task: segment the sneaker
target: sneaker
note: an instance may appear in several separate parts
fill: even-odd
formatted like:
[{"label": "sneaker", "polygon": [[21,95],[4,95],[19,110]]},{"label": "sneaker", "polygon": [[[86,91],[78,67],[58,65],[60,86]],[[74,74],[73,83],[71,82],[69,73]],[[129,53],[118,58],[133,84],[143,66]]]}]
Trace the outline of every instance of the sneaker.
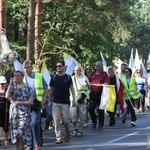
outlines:
[{"label": "sneaker", "polygon": [[62,142],[62,140],[57,140],[56,139],[55,144],[61,144]]},{"label": "sneaker", "polygon": [[131,121],[131,125],[134,126],[136,126],[136,122],[135,121]]},{"label": "sneaker", "polygon": [[86,122],[83,126],[83,127],[87,127],[88,125]]},{"label": "sneaker", "polygon": [[126,122],[126,118],[124,116],[122,119],[122,123],[125,123]]}]

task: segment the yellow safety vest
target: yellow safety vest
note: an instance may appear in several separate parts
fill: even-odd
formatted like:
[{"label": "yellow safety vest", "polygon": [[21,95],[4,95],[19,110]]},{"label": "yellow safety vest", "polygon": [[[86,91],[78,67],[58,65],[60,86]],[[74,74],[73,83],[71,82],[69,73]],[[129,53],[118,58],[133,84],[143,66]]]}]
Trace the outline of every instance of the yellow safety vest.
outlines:
[{"label": "yellow safety vest", "polygon": [[[134,77],[132,77],[130,78],[129,87],[128,85],[126,77],[123,77],[122,80],[123,83],[125,88],[126,92],[123,97],[124,97],[124,100],[130,100],[131,98],[136,99],[138,99],[141,95],[140,91],[136,88],[135,82],[136,82]],[[135,90],[137,94],[135,96]]]},{"label": "yellow safety vest", "polygon": [[38,73],[35,73],[35,91],[37,100],[41,102],[43,99],[44,89],[42,79],[42,74]]},{"label": "yellow safety vest", "polygon": [[[34,79],[35,87],[35,91],[37,100],[41,102],[43,100],[44,90],[42,79],[42,74],[38,73],[35,73],[35,81]],[[24,77],[24,82],[26,82],[26,80]]]},{"label": "yellow safety vest", "polygon": [[[73,85],[75,89],[75,97],[77,97],[82,93],[86,94],[87,98],[89,96],[89,92],[87,91],[89,91],[87,85],[85,84],[86,85],[82,85],[78,82],[77,81],[75,76],[76,75],[72,76]],[[86,75],[82,75],[78,78],[83,78],[83,79],[88,77],[84,76]]]}]

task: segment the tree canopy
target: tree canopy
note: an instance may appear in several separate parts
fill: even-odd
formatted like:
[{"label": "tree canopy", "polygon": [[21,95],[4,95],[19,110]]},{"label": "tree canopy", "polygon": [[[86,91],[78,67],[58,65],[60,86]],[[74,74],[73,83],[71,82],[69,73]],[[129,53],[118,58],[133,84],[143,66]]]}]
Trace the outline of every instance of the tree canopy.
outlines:
[{"label": "tree canopy", "polygon": [[[41,45],[42,49],[39,59],[46,57],[47,61],[47,66],[53,70],[55,60],[62,58],[64,52],[72,56],[82,64],[84,68],[87,66],[91,66],[96,62],[94,61],[100,60],[100,51],[102,51],[109,65],[112,65],[112,61],[115,57],[119,57],[123,61],[128,63],[130,54],[132,48],[139,50],[139,54],[143,59],[145,63],[150,49],[150,41],[149,43],[150,35],[150,16],[149,12],[150,8],[150,4],[149,0],[145,0],[141,1],[137,0],[72,0],[68,2],[70,3],[57,1],[58,2],[52,2],[49,0],[43,0],[42,7],[41,38]],[[26,59],[25,55],[27,47],[27,30],[28,18],[29,2],[25,0],[6,0],[6,24],[7,36],[11,46],[14,50],[18,52],[22,61]],[[34,58],[34,52],[33,55]]]}]

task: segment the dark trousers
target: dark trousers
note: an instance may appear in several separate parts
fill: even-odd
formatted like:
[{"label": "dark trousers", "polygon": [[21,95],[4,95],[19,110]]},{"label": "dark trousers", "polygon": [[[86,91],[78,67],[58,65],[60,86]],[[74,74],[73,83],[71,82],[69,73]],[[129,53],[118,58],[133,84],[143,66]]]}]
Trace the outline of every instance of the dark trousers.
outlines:
[{"label": "dark trousers", "polygon": [[116,111],[118,102],[117,99],[114,107],[114,112],[107,111],[109,115],[110,119],[110,122],[114,122],[115,124],[115,119]]},{"label": "dark trousers", "polygon": [[140,98],[137,99],[137,109],[139,109],[142,103],[142,108],[146,107],[145,106],[145,103],[146,91],[140,91],[142,95],[142,99]]},{"label": "dark trousers", "polygon": [[134,101],[136,100],[132,99],[130,100],[126,100],[126,103],[131,116],[131,121],[136,121],[137,119],[135,114],[134,105]]},{"label": "dark trousers", "polygon": [[98,108],[101,100],[101,92],[98,93],[94,92],[90,92],[89,107],[89,113],[92,120],[93,124],[97,124],[96,113],[95,112],[96,108],[98,112],[99,116],[98,115],[99,126],[104,126],[104,110],[97,109]]}]

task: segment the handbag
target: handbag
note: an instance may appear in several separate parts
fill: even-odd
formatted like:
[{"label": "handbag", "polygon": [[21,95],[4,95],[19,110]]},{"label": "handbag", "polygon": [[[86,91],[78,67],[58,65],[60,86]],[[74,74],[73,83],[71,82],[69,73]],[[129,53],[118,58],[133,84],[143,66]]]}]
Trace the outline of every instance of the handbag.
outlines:
[{"label": "handbag", "polygon": [[36,99],[33,100],[33,105],[31,105],[31,110],[40,110],[41,106],[41,102]]},{"label": "handbag", "polygon": [[82,104],[84,101],[86,97],[87,96],[83,93],[82,93],[78,96],[77,101],[77,102]]},{"label": "handbag", "polygon": [[[86,97],[86,94],[82,92],[81,95],[80,93],[77,99],[77,102],[81,104],[83,103]],[[74,75],[74,78],[75,84],[77,91],[79,91],[77,87],[77,85],[76,80]]]}]

